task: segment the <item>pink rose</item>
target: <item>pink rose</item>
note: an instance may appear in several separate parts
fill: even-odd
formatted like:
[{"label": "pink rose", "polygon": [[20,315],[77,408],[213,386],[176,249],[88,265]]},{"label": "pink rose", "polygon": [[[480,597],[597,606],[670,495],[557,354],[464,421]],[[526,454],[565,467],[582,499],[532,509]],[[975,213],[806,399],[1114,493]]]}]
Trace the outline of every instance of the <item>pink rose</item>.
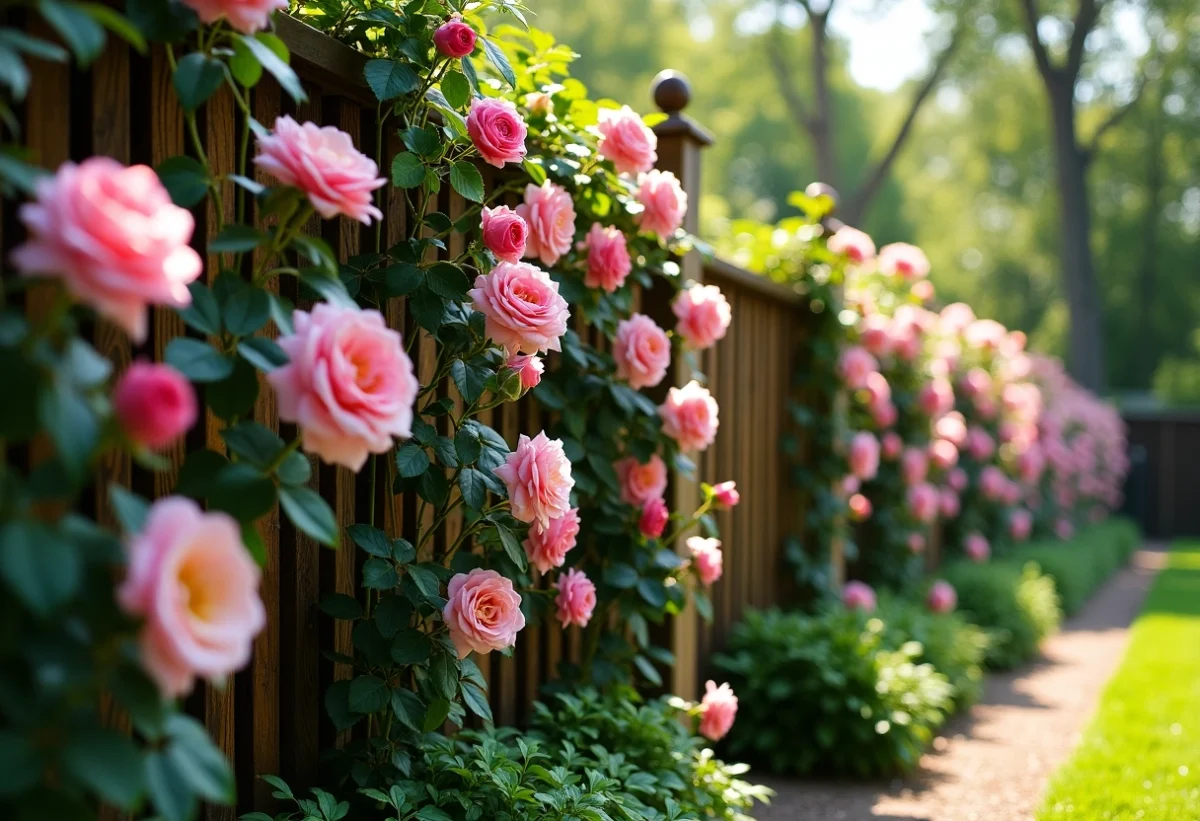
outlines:
[{"label": "pink rose", "polygon": [[858,610],[868,613],[874,612],[876,605],[876,596],[872,587],[860,581],[850,581],[845,584],[842,593],[842,602],[847,609]]},{"label": "pink rose", "polygon": [[510,353],[541,353],[561,350],[560,338],[566,333],[570,314],[567,304],[559,292],[559,285],[540,269],[528,263],[500,262],[489,274],[477,276],[473,289],[468,292],[474,308],[486,316],[485,333]]},{"label": "pink rose", "polygon": [[890,324],[887,318],[881,314],[870,314],[863,319],[860,335],[861,344],[871,353],[876,356],[884,356],[890,351],[891,343],[891,337]]},{"label": "pink rose", "polygon": [[982,495],[988,500],[996,501],[1002,498],[1005,494],[1007,486],[1007,479],[1001,470],[994,465],[985,466],[980,474],[979,484]]},{"label": "pink rose", "polygon": [[473,651],[482,655],[515,645],[517,633],[525,627],[525,619],[520,609],[521,597],[515,590],[511,581],[494,570],[476,568],[465,574],[456,574],[448,584],[447,603],[443,611],[443,618],[449,628],[450,636],[461,660]]},{"label": "pink rose", "polygon": [[154,171],[146,166],[125,167],[109,157],[91,157],[80,164],[64,163],[54,176],[38,180],[35,200],[21,205],[17,213],[28,234],[27,241],[12,252],[11,261],[24,277],[60,277],[69,294],[124,329],[137,344],[146,341],[148,305],[183,308],[192,302],[187,285],[198,278],[203,268],[200,257],[189,245],[195,225],[191,213],[174,205]]},{"label": "pink rose", "polygon": [[906,494],[906,501],[911,515],[916,521],[926,524],[931,523],[937,516],[940,504],[940,495],[933,485],[922,482],[909,487]]},{"label": "pink rose", "polygon": [[978,367],[974,367],[969,370],[963,379],[962,388],[965,395],[970,398],[976,398],[989,392],[992,387],[992,378],[988,371]]},{"label": "pink rose", "polygon": [[692,556],[692,565],[701,583],[705,585],[711,585],[721,578],[723,567],[723,558],[721,548],[721,542],[717,539],[694,536],[687,539],[686,545]]},{"label": "pink rose", "polygon": [[947,481],[948,485],[957,492],[961,493],[967,488],[969,481],[966,472],[961,468],[955,468],[948,473]]},{"label": "pink rose", "polygon": [[920,533],[914,531],[909,533],[907,540],[907,545],[911,553],[916,554],[920,554],[925,550],[926,544],[924,536]]},{"label": "pink rose", "polygon": [[184,0],[184,4],[194,10],[203,23],[212,25],[224,17],[232,28],[244,34],[250,35],[269,27],[272,12],[276,10],[286,10],[288,6],[287,0]]},{"label": "pink rose", "polygon": [[876,425],[881,428],[888,428],[894,425],[898,418],[898,411],[894,404],[890,402],[885,402],[871,407],[870,412],[873,420]]},{"label": "pink rose", "polygon": [[672,303],[672,310],[677,319],[676,331],[690,347],[696,350],[705,350],[724,337],[732,319],[732,312],[729,304],[717,286],[694,283],[689,287],[680,291]]},{"label": "pink rose", "polygon": [[1066,541],[1071,539],[1074,533],[1074,528],[1072,523],[1067,517],[1061,517],[1055,521],[1054,530],[1055,534],[1061,541]]},{"label": "pink rose", "polygon": [[851,520],[855,522],[862,522],[867,520],[871,515],[873,508],[869,498],[859,493],[855,493],[848,501],[848,507]]},{"label": "pink rose", "polygon": [[618,379],[626,380],[633,389],[656,386],[662,381],[671,363],[671,345],[666,333],[647,316],[635,313],[629,318],[620,322],[614,339],[612,352],[617,366],[616,375]]},{"label": "pink rose", "polygon": [[860,264],[874,257],[875,253],[875,245],[869,236],[860,230],[847,226],[843,226],[828,239],[827,246],[831,252],[843,254],[852,262]]},{"label": "pink rose", "polygon": [[1023,508],[1012,511],[1009,520],[1009,528],[1011,537],[1016,541],[1021,542],[1027,540],[1032,532],[1033,518],[1031,512]]},{"label": "pink rose", "polygon": [[505,366],[519,374],[522,390],[529,390],[535,387],[540,383],[544,370],[544,364],[538,355],[515,354],[509,357]]},{"label": "pink rose", "polygon": [[636,218],[642,231],[653,233],[665,239],[671,237],[681,226],[688,207],[688,198],[676,177],[671,172],[664,172],[656,169],[642,175],[639,179],[638,202],[643,206],[643,210]]},{"label": "pink rose", "polygon": [[438,28],[434,34],[434,44],[439,53],[445,57],[456,59],[466,57],[472,53],[476,44],[477,35],[473,28],[460,18],[452,18]]},{"label": "pink rose", "polygon": [[889,461],[895,460],[900,454],[903,449],[903,441],[899,435],[894,432],[888,431],[882,438],[882,454],[885,459]]},{"label": "pink rose", "polygon": [[636,507],[642,507],[654,499],[662,497],[667,486],[667,472],[665,463],[657,454],[653,454],[648,462],[642,464],[634,457],[630,456],[617,461],[613,466],[619,480],[621,501]]},{"label": "pink rose", "polygon": [[718,688],[712,680],[706,682],[706,692],[701,701],[699,733],[713,742],[718,741],[726,735],[734,724],[738,707],[738,700],[728,683],[724,683]]},{"label": "pink rose", "polygon": [[558,592],[555,601],[557,611],[556,616],[564,628],[574,625],[585,627],[589,622],[596,604],[596,588],[583,572],[573,568],[558,577],[556,584]]},{"label": "pink rose", "polygon": [[922,279],[928,275],[930,264],[924,252],[918,247],[904,243],[892,243],[880,249],[878,259],[878,267],[881,273],[888,276],[897,275],[907,280]]},{"label": "pink rose", "polygon": [[964,551],[969,559],[975,562],[982,562],[987,560],[990,555],[990,546],[987,539],[980,532],[971,532],[966,537],[964,541]]},{"label": "pink rose", "polygon": [[127,537],[128,573],[116,594],[124,612],[144,619],[139,638],[142,665],[166,698],[175,698],[191,692],[196,675],[215,682],[243,667],[250,659],[253,639],[265,626],[266,614],[258,593],[260,570],[244,547],[238,523],[225,513],[206,513],[191,499],[174,496],[155,501],[140,533]]},{"label": "pink rose", "polygon": [[570,509],[570,494],[574,486],[570,462],[565,455],[561,440],[550,440],[543,431],[531,439],[525,434],[520,435],[517,448],[508,455],[505,464],[495,469],[494,474],[506,484],[513,516],[520,521],[530,523],[538,522],[544,529],[551,520],[565,515]]},{"label": "pink rose", "polygon": [[664,432],[678,443],[682,450],[705,450],[715,438],[719,424],[717,403],[708,390],[694,380],[682,388],[671,388],[665,401],[658,409]]},{"label": "pink rose", "polygon": [[930,280],[921,280],[913,284],[911,291],[913,297],[923,303],[928,303],[935,297],[935,286]]},{"label": "pink rose", "polygon": [[529,225],[529,236],[524,256],[539,259],[545,266],[552,266],[569,251],[574,237],[576,216],[572,200],[566,190],[546,180],[540,187],[530,184],[526,186],[524,203],[517,206],[516,212]]},{"label": "pink rose", "polygon": [[372,191],[386,184],[387,180],[378,176],[378,167],[374,161],[356,149],[350,135],[332,126],[320,127],[310,121],[301,125],[287,115],[275,119],[273,133],[257,138],[258,153],[253,162],[286,185],[301,189],[320,216],[327,219],[341,214],[365,224],[382,218],[382,213],[372,203]]},{"label": "pink rose", "polygon": [[879,440],[872,433],[861,431],[853,435],[848,451],[848,460],[850,468],[853,474],[862,480],[867,481],[875,478],[878,471],[880,452]]},{"label": "pink rose", "polygon": [[538,522],[532,523],[523,546],[530,561],[542,574],[555,567],[560,567],[564,563],[566,554],[575,547],[580,527],[580,520],[577,509],[570,509],[563,515],[551,520],[544,526]]},{"label": "pink rose", "polygon": [[859,478],[851,474],[847,474],[841,481],[841,488],[843,495],[849,496],[858,492],[861,486],[861,482]]},{"label": "pink rose", "polygon": [[953,519],[959,515],[961,508],[960,499],[953,489],[947,488],[943,488],[939,495],[939,510],[943,519]]},{"label": "pink rose", "polygon": [[872,406],[881,406],[889,404],[892,396],[890,385],[885,377],[881,373],[873,371],[867,375],[866,386],[866,391],[868,395],[868,404]]},{"label": "pink rose", "polygon": [[936,580],[930,588],[927,600],[928,607],[933,613],[944,614],[953,611],[957,603],[957,597],[955,589],[947,582],[943,580]]},{"label": "pink rose", "polygon": [[971,427],[968,432],[967,449],[972,458],[982,461],[990,458],[995,451],[995,444],[993,439],[984,429],[977,427]]},{"label": "pink rose", "polygon": [[716,507],[721,510],[728,510],[738,505],[740,501],[740,495],[736,488],[736,483],[733,481],[728,481],[717,484],[713,488],[713,500]]},{"label": "pink rose", "polygon": [[482,237],[484,244],[499,260],[514,263],[518,263],[525,253],[529,232],[528,226],[523,218],[507,206],[502,205],[495,208],[483,207],[482,212]]},{"label": "pink rose", "polygon": [[537,116],[543,117],[549,114],[553,111],[553,98],[551,94],[540,92],[533,92],[526,95],[525,104],[531,113]]},{"label": "pink rose", "polygon": [[468,134],[473,144],[485,162],[497,168],[503,168],[506,163],[521,163],[526,155],[525,141],[527,134],[527,129],[514,104],[507,100],[495,98],[475,98],[472,102],[466,121]]},{"label": "pink rose", "polygon": [[909,447],[904,452],[901,458],[901,473],[906,484],[913,485],[924,481],[928,474],[928,459],[924,451],[916,447]]},{"label": "pink rose", "polygon": [[380,312],[319,302],[310,313],[298,310],[293,313],[294,332],[277,340],[289,357],[289,362],[266,375],[277,394],[280,420],[297,423],[302,430],[304,448],[328,463],[342,465],[356,471],[362,468],[369,453],[386,453],[393,447],[393,437],[410,438],[414,404],[419,388],[411,360],[404,351],[400,334],[388,328]]},{"label": "pink rose", "polygon": [[657,139],[655,134],[630,107],[625,106],[618,110],[601,108],[597,128],[600,134],[597,153],[612,162],[618,173],[634,175],[650,171],[657,159],[656,149]]},{"label": "pink rose", "polygon": [[929,454],[932,462],[939,470],[948,470],[953,467],[957,463],[959,452],[957,447],[950,441],[943,439],[936,439],[930,446]]},{"label": "pink rose", "polygon": [[587,269],[583,284],[590,288],[599,288],[608,293],[612,293],[622,286],[631,269],[632,265],[624,234],[617,227],[605,227],[596,221],[591,228],[583,245],[587,250]]},{"label": "pink rose", "polygon": [[664,499],[658,498],[651,500],[644,505],[639,521],[639,529],[643,536],[653,539],[661,537],[669,520],[669,511]]},{"label": "pink rose", "polygon": [[953,409],[955,400],[952,386],[949,381],[943,378],[935,378],[922,385],[918,400],[921,409],[925,414],[935,418],[940,417]]},{"label": "pink rose", "polygon": [[186,378],[171,366],[135,361],[122,375],[114,390],[112,400],[115,416],[130,440],[142,447],[160,449],[177,440],[195,423],[198,413],[195,392]]},{"label": "pink rose", "polygon": [[961,447],[965,444],[968,434],[964,419],[961,413],[953,411],[938,419],[935,425],[935,431],[938,436],[949,441],[957,447]]},{"label": "pink rose", "polygon": [[839,358],[838,370],[844,383],[852,390],[858,390],[867,388],[869,374],[878,370],[879,365],[877,360],[864,348],[857,346],[851,346],[844,349]]}]

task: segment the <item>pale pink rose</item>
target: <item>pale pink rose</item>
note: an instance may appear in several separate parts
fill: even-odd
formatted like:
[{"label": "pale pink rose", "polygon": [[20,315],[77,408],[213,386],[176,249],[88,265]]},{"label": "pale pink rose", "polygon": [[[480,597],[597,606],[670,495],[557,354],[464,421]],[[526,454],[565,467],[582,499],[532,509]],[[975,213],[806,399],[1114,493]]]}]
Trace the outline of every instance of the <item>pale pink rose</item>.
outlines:
[{"label": "pale pink rose", "polygon": [[670,238],[682,224],[688,205],[688,198],[676,177],[670,172],[664,172],[656,169],[640,176],[637,197],[639,203],[643,206],[643,210],[637,217],[638,224],[642,231],[653,233],[663,238]]},{"label": "pale pink rose", "polygon": [[928,474],[928,458],[924,450],[914,446],[906,448],[901,458],[901,473],[906,484],[913,485],[924,481]]},{"label": "pale pink rose", "polygon": [[850,468],[853,474],[862,480],[867,481],[875,478],[878,471],[880,455],[880,442],[872,433],[865,431],[859,431],[853,435],[848,450],[848,460]]},{"label": "pale pink rose", "polygon": [[119,380],[113,392],[112,401],[115,417],[131,441],[146,448],[160,449],[180,438],[196,421],[198,412],[196,395],[189,381],[171,366],[139,361],[131,364]]},{"label": "pale pink rose", "polygon": [[123,329],[137,343],[146,341],[148,305],[184,308],[192,301],[187,285],[198,278],[203,267],[199,256],[189,245],[195,225],[191,213],[173,204],[155,172],[146,166],[127,167],[108,157],[91,157],[80,164],[64,163],[54,176],[38,179],[35,199],[20,206],[18,214],[28,234],[27,241],[12,252],[11,261],[24,277],[60,277],[68,293]]},{"label": "pale pink rose", "polygon": [[332,126],[321,127],[311,122],[300,124],[288,115],[276,119],[273,132],[256,138],[258,153],[253,162],[284,184],[301,190],[320,216],[328,219],[340,214],[365,224],[382,218],[382,212],[372,204],[372,192],[388,182],[378,175],[378,167],[374,161],[357,150],[350,135]]},{"label": "pale pink rose", "polygon": [[995,444],[993,439],[984,429],[977,427],[972,427],[968,430],[967,449],[972,458],[982,461],[990,458],[995,451]]},{"label": "pale pink rose", "polygon": [[526,145],[527,127],[513,103],[507,100],[496,98],[477,98],[472,100],[466,123],[468,134],[474,146],[486,163],[500,169],[508,163],[522,163],[527,153]]},{"label": "pale pink rose", "polygon": [[717,403],[708,390],[693,380],[682,388],[671,388],[665,401],[658,409],[664,432],[678,443],[682,450],[704,450],[714,441],[719,424]]},{"label": "pale pink rose", "polygon": [[728,683],[724,683],[718,688],[712,680],[706,682],[706,692],[700,703],[701,715],[699,729],[700,734],[712,741],[718,741],[726,735],[734,724],[738,708],[738,700]]},{"label": "pale pink rose", "polygon": [[539,524],[544,528],[553,520],[567,514],[570,509],[570,494],[574,486],[570,462],[565,455],[561,440],[548,438],[543,430],[531,440],[526,434],[520,434],[517,448],[506,457],[506,463],[494,470],[494,474],[506,484],[513,517],[520,521]]},{"label": "pale pink rose", "polygon": [[922,482],[909,487],[906,494],[906,501],[910,513],[916,521],[926,524],[931,523],[937,516],[940,505],[940,495],[935,487],[931,484]]},{"label": "pale pink rose", "polygon": [[990,555],[990,546],[987,539],[981,533],[975,532],[971,532],[966,537],[964,541],[964,551],[968,558],[975,562],[982,562],[987,560]]},{"label": "pale pink rose", "polygon": [[841,480],[841,488],[843,495],[848,496],[852,495],[858,492],[861,486],[861,480],[852,474],[848,474]]},{"label": "pale pink rose", "polygon": [[887,317],[876,313],[864,317],[860,331],[860,342],[870,353],[877,357],[884,356],[891,350],[891,338],[890,323]]},{"label": "pale pink rose", "polygon": [[913,297],[924,303],[930,302],[935,297],[935,286],[930,280],[921,280],[913,284],[911,291]]},{"label": "pale pink rose", "polygon": [[1067,517],[1062,517],[1056,520],[1054,527],[1054,531],[1056,535],[1060,540],[1065,541],[1070,540],[1074,533],[1074,527],[1071,521]]},{"label": "pale pink rose", "polygon": [[260,571],[244,547],[239,524],[225,513],[206,513],[191,499],[174,496],[155,501],[139,534],[127,536],[128,570],[116,594],[124,612],[144,619],[139,638],[141,663],[165,697],[174,698],[190,693],[196,676],[215,682],[242,668],[250,660],[253,638],[265,627],[266,613],[258,594]]},{"label": "pale pink rose", "polygon": [[502,205],[495,208],[483,207],[482,212],[482,237],[484,244],[499,260],[514,263],[519,262],[525,252],[529,234],[529,228],[524,219],[507,206]]},{"label": "pale pink rose", "polygon": [[639,530],[647,538],[660,538],[669,520],[669,511],[664,499],[657,498],[649,501],[644,505],[639,521]]},{"label": "pale pink rose", "polygon": [[989,392],[992,387],[992,378],[988,371],[978,367],[973,367],[966,373],[962,381],[962,389],[965,395],[970,398],[976,398]]},{"label": "pale pink rose", "polygon": [[477,276],[473,289],[468,292],[474,309],[485,314],[485,333],[510,353],[541,353],[561,350],[560,338],[566,333],[570,313],[566,302],[559,292],[559,285],[540,269],[528,263],[500,262],[489,274]]},{"label": "pale pink rose", "polygon": [[848,501],[848,506],[850,519],[855,522],[862,522],[868,519],[871,515],[873,508],[869,498],[859,493],[855,493]]},{"label": "pale pink rose", "polygon": [[974,312],[969,306],[961,302],[951,304],[942,309],[940,314],[942,327],[947,334],[959,334],[976,319]]},{"label": "pale pink rose", "polygon": [[926,415],[936,418],[951,411],[954,406],[954,395],[952,385],[946,378],[935,378],[922,385],[919,395],[918,402],[921,409]]},{"label": "pale pink rose", "polygon": [[868,613],[874,612],[876,605],[876,596],[872,587],[860,581],[853,580],[846,583],[843,588],[842,595],[843,606],[851,610],[858,610]]},{"label": "pale pink rose", "polygon": [[524,202],[517,206],[516,213],[529,225],[529,234],[524,257],[539,259],[545,266],[552,266],[570,250],[574,238],[576,213],[569,192],[547,180],[540,186],[526,185]]},{"label": "pale pink rose", "polygon": [[632,267],[632,263],[624,234],[616,227],[605,227],[596,221],[591,228],[582,246],[587,250],[587,269],[583,283],[590,288],[599,288],[608,293],[613,293],[623,285]]},{"label": "pale pink rose", "polygon": [[511,581],[494,570],[476,568],[465,574],[459,573],[452,577],[448,585],[447,603],[443,611],[443,619],[449,628],[450,636],[460,659],[465,658],[473,651],[481,655],[513,646],[518,632],[525,627],[525,618],[520,609],[521,597],[515,590]]},{"label": "pale pink rose", "polygon": [[556,583],[557,595],[555,599],[557,618],[564,628],[574,625],[585,627],[591,619],[596,603],[596,587],[583,572],[573,568],[559,576]]},{"label": "pale pink rose", "polygon": [[883,458],[889,461],[895,460],[900,454],[903,449],[903,441],[899,435],[889,430],[882,438],[882,444],[881,451]]},{"label": "pale pink rose", "polygon": [[650,171],[657,159],[657,136],[630,107],[625,106],[620,109],[600,109],[597,129],[600,134],[597,151],[599,155],[611,161],[619,173],[635,175]]},{"label": "pale pink rose", "polygon": [[516,354],[509,357],[506,363],[506,367],[519,373],[522,390],[529,390],[535,387],[540,383],[544,370],[544,364],[539,356],[527,354]]},{"label": "pale pink rose", "polygon": [[894,404],[890,402],[886,402],[875,405],[870,408],[870,413],[875,424],[881,428],[888,428],[894,425],[898,418],[898,411]]},{"label": "pale pink rose", "polygon": [[1004,496],[1008,482],[1003,472],[994,465],[986,465],[980,473],[979,483],[980,491],[985,498],[992,501],[1000,500]]},{"label": "pale pink rose", "polygon": [[1027,540],[1032,532],[1033,519],[1032,512],[1023,508],[1012,511],[1009,518],[1009,526],[1010,536],[1016,541],[1021,542]]},{"label": "pale pink rose", "polygon": [[269,27],[272,11],[288,9],[287,0],[184,0],[184,4],[196,12],[201,22],[211,25],[223,18],[229,23],[230,27],[244,34],[250,35]]},{"label": "pale pink rose", "polygon": [[973,403],[980,417],[986,420],[991,420],[995,419],[998,411],[998,407],[996,401],[990,397],[981,395],[974,398]]},{"label": "pale pink rose", "polygon": [[851,346],[844,349],[839,358],[838,370],[844,383],[852,390],[867,389],[869,374],[878,370],[879,365],[877,360],[864,348],[859,346]]},{"label": "pale pink rose", "polygon": [[872,406],[883,406],[890,403],[892,395],[890,385],[885,377],[880,372],[870,372],[867,377],[866,391],[868,395],[868,404]]},{"label": "pale pink rose", "polygon": [[914,531],[909,533],[907,540],[907,545],[911,553],[918,554],[922,553],[925,549],[926,545],[925,537],[920,533]]},{"label": "pale pink rose", "polygon": [[928,274],[930,267],[929,261],[923,251],[918,247],[904,243],[892,243],[880,249],[878,257],[878,267],[880,272],[886,275],[897,275],[908,280],[925,278]]},{"label": "pale pink rose", "polygon": [[1017,469],[1024,482],[1031,484],[1036,483],[1041,476],[1045,468],[1045,458],[1043,450],[1035,444],[1017,456]]},{"label": "pale pink rose", "polygon": [[434,33],[434,44],[439,53],[445,57],[457,59],[470,55],[474,50],[476,43],[477,35],[473,28],[458,17],[454,17],[440,26]]},{"label": "pale pink rose", "polygon": [[356,471],[362,468],[369,453],[386,453],[392,448],[394,437],[410,438],[414,404],[419,388],[411,360],[405,352],[400,334],[390,329],[379,312],[319,302],[310,313],[298,310],[293,313],[293,333],[279,338],[278,342],[290,361],[265,376],[277,393],[280,420],[297,423],[302,432],[304,449],[328,463],[342,465]]},{"label": "pale pink rose", "polygon": [[931,443],[929,453],[932,463],[940,470],[944,471],[954,467],[957,462],[959,453],[958,448],[950,441],[943,439],[938,439]]},{"label": "pale pink rose", "polygon": [[957,447],[962,447],[966,442],[968,433],[964,418],[961,413],[953,411],[938,419],[935,424],[935,431],[938,436],[949,441]]},{"label": "pale pink rose", "polygon": [[691,554],[692,566],[702,584],[711,585],[721,578],[723,567],[723,558],[721,548],[721,542],[717,539],[694,536],[687,539],[686,545]]},{"label": "pale pink rose", "polygon": [[866,233],[849,226],[843,226],[829,238],[827,246],[831,252],[843,254],[852,262],[860,264],[874,257],[876,248],[872,240]]},{"label": "pale pink rose", "polygon": [[943,488],[939,495],[939,511],[942,518],[947,519],[953,519],[959,515],[961,508],[960,499],[953,489],[949,488]]},{"label": "pale pink rose", "polygon": [[619,322],[612,349],[617,368],[616,378],[626,380],[633,389],[657,386],[666,375],[667,370],[671,363],[671,345],[667,334],[648,316],[636,313],[628,319]]},{"label": "pale pink rose", "polygon": [[717,286],[694,283],[687,288],[681,290],[672,302],[672,310],[677,318],[676,331],[691,348],[697,350],[707,349],[724,337],[732,319],[731,307]]},{"label": "pale pink rose", "polygon": [[553,111],[553,98],[551,94],[540,92],[533,92],[526,95],[525,102],[526,106],[532,114],[543,117],[549,114]]},{"label": "pale pink rose", "polygon": [[728,481],[717,484],[713,488],[713,501],[717,509],[726,510],[730,509],[738,505],[740,501],[740,495],[736,488],[736,483],[733,481]]},{"label": "pale pink rose", "polygon": [[637,507],[641,507],[653,500],[662,497],[666,488],[668,478],[665,462],[656,454],[652,454],[648,462],[640,463],[635,456],[626,457],[617,461],[613,466],[620,485],[620,498],[624,503]]},{"label": "pale pink rose", "polygon": [[563,515],[553,519],[544,525],[538,522],[533,523],[523,544],[529,560],[542,574],[555,567],[560,567],[564,563],[566,554],[575,547],[580,527],[580,520],[577,509],[570,509]]},{"label": "pale pink rose", "polygon": [[963,331],[964,343],[971,348],[994,351],[999,348],[1008,338],[1007,330],[999,323],[993,320],[976,320],[968,325]]},{"label": "pale pink rose", "polygon": [[966,489],[969,483],[967,473],[961,468],[955,468],[948,473],[947,481],[948,485],[957,492],[961,493]]},{"label": "pale pink rose", "polygon": [[957,604],[957,597],[955,589],[947,582],[943,580],[936,580],[930,588],[927,600],[928,607],[935,613],[942,614],[948,613],[954,610]]}]

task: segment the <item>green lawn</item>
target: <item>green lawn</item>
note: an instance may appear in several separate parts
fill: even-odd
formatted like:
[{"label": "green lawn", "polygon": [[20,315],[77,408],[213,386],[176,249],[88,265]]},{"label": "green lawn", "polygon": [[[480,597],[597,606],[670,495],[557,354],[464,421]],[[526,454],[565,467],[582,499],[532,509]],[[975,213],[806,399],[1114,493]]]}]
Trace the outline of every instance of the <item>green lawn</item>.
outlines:
[{"label": "green lawn", "polygon": [[1103,695],[1098,711],[1076,752],[1052,779],[1046,801],[1037,817],[1038,821],[1191,821],[1200,820],[1200,544],[1178,545],[1171,555],[1168,568],[1159,575],[1134,626],[1127,655]]}]

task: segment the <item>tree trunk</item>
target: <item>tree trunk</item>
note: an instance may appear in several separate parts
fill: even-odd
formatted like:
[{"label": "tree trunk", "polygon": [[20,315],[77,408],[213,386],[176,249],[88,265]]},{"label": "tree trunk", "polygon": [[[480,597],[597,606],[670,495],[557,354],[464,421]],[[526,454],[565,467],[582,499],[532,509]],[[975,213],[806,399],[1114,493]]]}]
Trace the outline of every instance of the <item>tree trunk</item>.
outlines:
[{"label": "tree trunk", "polygon": [[838,188],[839,180],[833,137],[834,133],[833,116],[828,74],[827,37],[827,12],[809,15],[813,41],[812,53],[815,111],[811,119],[810,132],[814,145],[818,181]]},{"label": "tree trunk", "polygon": [[1153,313],[1157,282],[1157,251],[1163,177],[1162,158],[1163,127],[1162,120],[1162,95],[1160,91],[1150,124],[1146,179],[1147,200],[1142,233],[1143,247],[1139,277],[1139,292],[1137,350],[1138,375],[1149,388],[1159,351],[1155,341]]}]

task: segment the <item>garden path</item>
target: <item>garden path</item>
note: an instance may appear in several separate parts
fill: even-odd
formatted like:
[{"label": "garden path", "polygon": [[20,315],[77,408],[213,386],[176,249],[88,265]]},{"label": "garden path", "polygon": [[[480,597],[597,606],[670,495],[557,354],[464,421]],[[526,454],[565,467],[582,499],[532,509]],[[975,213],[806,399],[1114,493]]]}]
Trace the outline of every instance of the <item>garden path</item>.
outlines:
[{"label": "garden path", "polygon": [[1093,713],[1104,686],[1122,660],[1130,626],[1163,559],[1162,549],[1151,547],[1136,553],[1133,562],[1098,591],[1080,613],[1065,623],[1062,631],[1045,642],[1041,659],[1016,671],[988,676],[981,701],[970,712],[950,720],[915,774],[888,782],[849,783],[767,780],[778,793],[771,805],[754,812],[758,821],[1032,821],[1050,776],[1072,751]]}]

